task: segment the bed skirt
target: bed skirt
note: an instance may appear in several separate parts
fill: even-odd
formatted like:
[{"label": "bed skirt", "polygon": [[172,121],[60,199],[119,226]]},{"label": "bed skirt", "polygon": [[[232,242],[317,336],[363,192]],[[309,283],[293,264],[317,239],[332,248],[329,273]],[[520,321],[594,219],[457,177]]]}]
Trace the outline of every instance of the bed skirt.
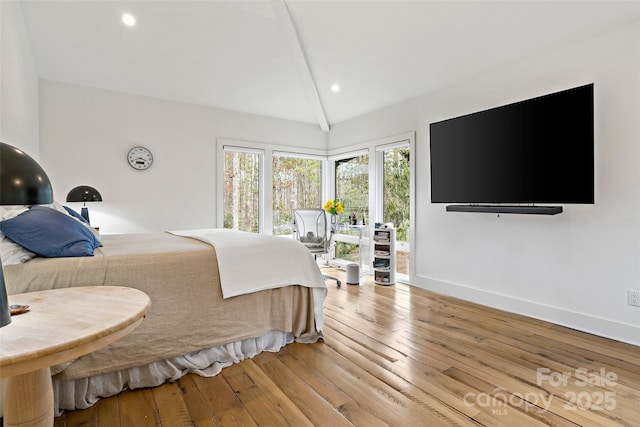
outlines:
[{"label": "bed skirt", "polygon": [[53,377],[53,385],[55,412],[56,417],[61,415],[64,410],[85,409],[95,404],[99,399],[116,395],[126,389],[133,389],[158,386],[168,381],[176,381],[187,374],[192,373],[207,377],[219,374],[223,368],[239,362],[247,358],[251,358],[264,351],[276,352],[286,345],[294,341],[294,337],[292,333],[277,331],[272,331],[258,338],[251,338],[194,352],[162,361],[155,362],[147,365],[80,379],[70,380],[63,380]]}]

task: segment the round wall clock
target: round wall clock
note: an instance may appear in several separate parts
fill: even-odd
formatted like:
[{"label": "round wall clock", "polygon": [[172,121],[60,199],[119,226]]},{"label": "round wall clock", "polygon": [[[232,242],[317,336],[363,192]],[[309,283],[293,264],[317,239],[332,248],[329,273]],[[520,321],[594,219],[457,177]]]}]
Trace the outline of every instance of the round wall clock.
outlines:
[{"label": "round wall clock", "polygon": [[137,146],[130,149],[128,153],[128,161],[131,166],[132,167],[137,170],[143,170],[147,169],[152,165],[153,159],[152,153],[146,148],[141,146]]}]

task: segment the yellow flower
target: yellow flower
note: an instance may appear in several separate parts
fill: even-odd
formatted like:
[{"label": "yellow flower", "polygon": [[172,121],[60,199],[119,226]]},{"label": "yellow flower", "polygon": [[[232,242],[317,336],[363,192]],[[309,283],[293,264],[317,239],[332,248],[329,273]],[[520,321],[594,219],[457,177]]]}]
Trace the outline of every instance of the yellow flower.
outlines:
[{"label": "yellow flower", "polygon": [[334,200],[330,199],[323,205],[323,209],[327,212],[334,215],[339,214],[341,214],[344,210],[342,203],[338,200]]}]

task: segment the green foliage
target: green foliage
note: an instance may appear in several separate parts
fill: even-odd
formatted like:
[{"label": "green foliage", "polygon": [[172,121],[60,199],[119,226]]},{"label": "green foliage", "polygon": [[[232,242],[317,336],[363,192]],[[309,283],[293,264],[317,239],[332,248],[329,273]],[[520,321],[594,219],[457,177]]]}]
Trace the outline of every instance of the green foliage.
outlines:
[{"label": "green foliage", "polygon": [[349,215],[355,214],[360,223],[364,217],[366,223],[369,223],[369,173],[368,169],[369,155],[363,155],[357,157],[336,161],[336,198],[342,202],[344,208],[343,219],[344,222]]},{"label": "green foliage", "polygon": [[360,248],[359,245],[342,242],[336,242],[335,255],[336,258],[358,263],[359,261],[359,252]]},{"label": "green foliage", "polygon": [[[408,241],[409,236],[410,194],[410,148],[399,148],[384,151],[383,192],[383,210],[384,218],[377,219],[378,221],[394,223],[397,231],[397,240],[402,241]],[[363,217],[369,224],[369,178],[368,167],[369,159],[367,155],[337,161],[336,166],[336,195],[343,203],[345,209],[344,217],[355,213],[359,223]],[[340,249],[345,253],[350,253],[350,249],[346,248]]]},{"label": "green foliage", "polygon": [[272,162],[273,176],[272,180],[273,210],[273,234],[291,234],[292,208],[315,208],[321,206],[321,196],[322,162],[319,160],[289,157],[274,156]]},{"label": "green foliage", "polygon": [[225,170],[225,189],[223,197],[223,227],[252,232],[259,232],[259,190],[260,156],[254,153],[234,152],[225,152],[224,164]]},{"label": "green foliage", "polygon": [[410,193],[410,152],[408,148],[400,148],[402,149],[387,150],[384,154],[384,188],[383,190],[384,222],[393,222],[396,229],[396,238],[400,241],[408,241],[409,237]]},{"label": "green foliage", "polygon": [[[409,148],[398,148],[384,151],[383,166],[383,213],[384,217],[376,220],[384,222],[392,222],[396,229],[396,238],[400,241],[408,241],[410,224],[410,152]],[[345,208],[344,217],[355,213],[358,221],[361,222],[364,216],[366,222],[370,223],[368,214],[369,198],[369,174],[368,167],[369,159],[368,155],[338,161],[336,165],[336,195],[343,203]],[[335,257],[352,261],[357,260],[360,248],[356,245],[337,241]],[[343,221],[347,219],[343,217]]]},{"label": "green foliage", "polygon": [[[273,234],[291,234],[292,208],[313,208],[322,206],[321,194],[322,172],[322,162],[318,160],[292,157],[274,156],[272,160]],[[225,176],[223,202],[223,223],[225,228],[236,228],[241,230],[259,232],[259,188],[260,156],[254,153],[234,152],[225,152],[224,166]],[[401,241],[409,241],[409,202],[410,198],[409,177],[410,153],[408,148],[390,149],[384,152],[384,172],[383,206],[384,218],[376,218],[375,221],[393,222],[397,230],[397,239]],[[336,161],[336,198],[342,202],[345,209],[339,220],[346,221],[348,216],[355,214],[359,224],[364,219],[369,224],[369,155],[361,156]],[[357,245],[340,245],[339,256],[347,258],[358,251]]]}]

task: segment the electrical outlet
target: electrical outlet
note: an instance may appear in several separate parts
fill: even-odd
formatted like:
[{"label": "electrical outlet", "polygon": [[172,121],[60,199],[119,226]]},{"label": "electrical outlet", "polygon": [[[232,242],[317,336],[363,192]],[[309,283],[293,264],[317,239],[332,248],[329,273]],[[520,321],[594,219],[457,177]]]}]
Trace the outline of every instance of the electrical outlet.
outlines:
[{"label": "electrical outlet", "polygon": [[628,290],[628,304],[634,306],[636,306],[640,307],[640,291],[636,290],[630,290],[632,289]]}]

